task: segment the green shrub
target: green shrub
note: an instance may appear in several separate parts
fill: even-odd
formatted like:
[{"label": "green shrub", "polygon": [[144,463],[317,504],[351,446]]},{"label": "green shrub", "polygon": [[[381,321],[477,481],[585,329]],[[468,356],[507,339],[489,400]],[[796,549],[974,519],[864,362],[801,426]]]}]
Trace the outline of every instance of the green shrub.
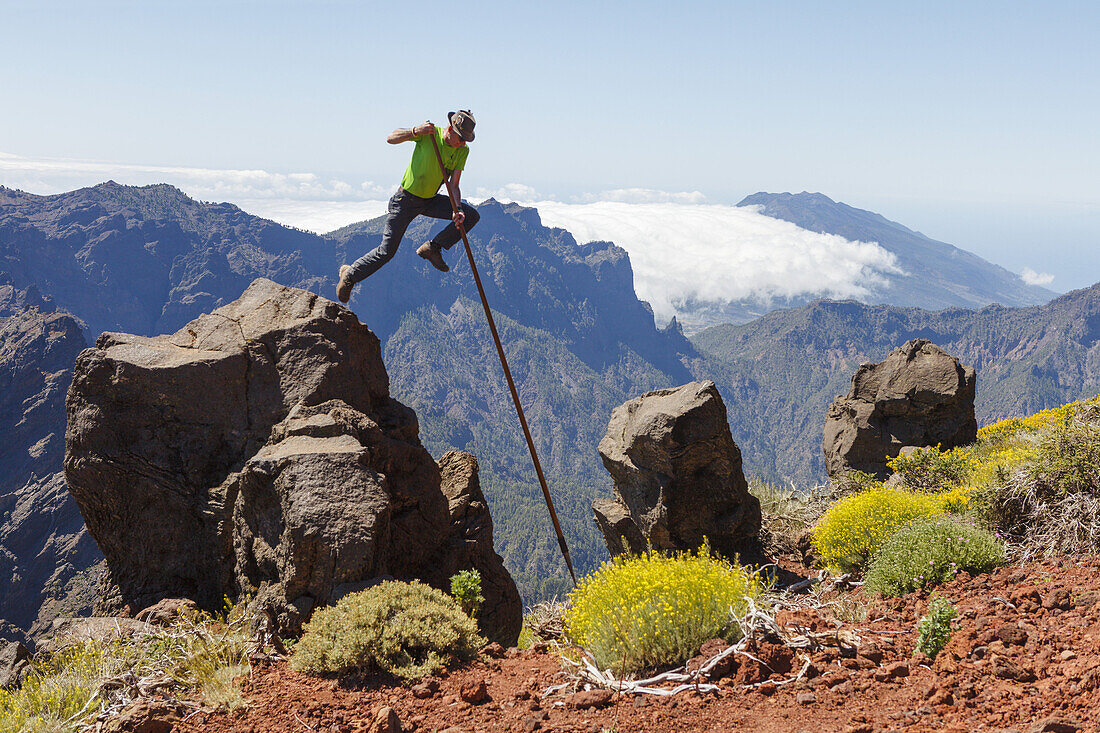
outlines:
[{"label": "green shrub", "polygon": [[418,582],[387,581],[363,591],[346,596],[334,606],[318,610],[308,624],[290,659],[292,669],[314,674],[350,671],[357,668],[378,668],[405,679],[418,679],[433,672],[453,660],[470,661],[487,641],[478,635],[475,622],[463,612],[457,602],[440,591]]},{"label": "green shrub", "polygon": [[465,613],[472,618],[475,618],[481,605],[485,600],[482,594],[481,577],[477,569],[460,571],[450,578],[450,593],[459,603]]},{"label": "green shrub", "polygon": [[921,619],[918,631],[918,638],[915,651],[926,654],[930,659],[934,659],[947,643],[951,634],[951,621],[957,614],[957,610],[950,600],[939,596],[931,598],[928,614]]},{"label": "green shrub", "polygon": [[1100,494],[1100,421],[1087,419],[1074,419],[1065,424],[1054,425],[1041,434],[1036,455],[1029,465],[1030,478],[1037,486],[1045,488],[1052,497],[1075,493]]},{"label": "green shrub", "polygon": [[893,532],[882,544],[872,561],[866,577],[865,590],[895,596],[948,581],[959,571],[985,572],[1005,563],[1005,551],[1002,545],[990,532],[953,517],[942,515],[917,519]]},{"label": "green shrub", "polygon": [[823,515],[813,530],[813,538],[816,551],[826,566],[848,572],[864,568],[887,536],[899,527],[915,519],[941,513],[944,502],[936,496],[880,486],[846,497],[835,504]]},{"label": "green shrub", "polygon": [[928,491],[946,490],[960,485],[975,467],[975,461],[970,450],[962,448],[941,451],[938,446],[918,448],[889,460],[887,465],[900,476],[907,487]]},{"label": "green shrub", "polygon": [[1018,421],[1020,425],[1012,435],[1001,429],[998,434],[1002,444],[1012,445],[1014,460],[1003,462],[977,496],[978,514],[1010,542],[1014,559],[1022,561],[1041,555],[1049,556],[1098,552],[1100,546],[1100,397],[1089,401],[1072,403]]},{"label": "green shrub", "polygon": [[733,614],[741,615],[747,608],[746,597],[755,597],[759,592],[758,583],[741,569],[710,555],[706,547],[697,554],[682,554],[670,557],[651,552],[640,556],[620,555],[583,579],[570,596],[571,604],[565,619],[568,634],[574,642],[590,651],[601,669],[614,668],[619,674],[670,664],[681,664],[697,652],[704,641],[714,637],[740,635],[733,622]]}]

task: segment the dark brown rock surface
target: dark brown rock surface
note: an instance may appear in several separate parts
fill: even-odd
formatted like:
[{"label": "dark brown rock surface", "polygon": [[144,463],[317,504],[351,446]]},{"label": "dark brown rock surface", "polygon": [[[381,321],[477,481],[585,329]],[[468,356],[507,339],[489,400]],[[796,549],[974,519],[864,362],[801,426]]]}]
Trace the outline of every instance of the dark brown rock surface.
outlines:
[{"label": "dark brown rock surface", "polygon": [[[107,558],[108,569],[98,611],[145,608],[166,597],[191,598],[208,611],[220,607],[222,597],[255,592],[280,630],[294,632],[316,607],[381,575],[410,580],[437,572],[436,554],[452,539],[452,516],[440,484],[440,469],[420,443],[416,414],[390,397],[378,339],[345,307],[311,293],[259,279],[238,300],[192,322],[173,335],[150,338],[107,333],[79,357],[68,401],[66,476],[90,529]],[[520,604],[512,581],[502,566],[495,568],[496,594],[486,587],[486,607]],[[492,550],[491,525],[472,541],[489,544],[466,556],[500,560]],[[515,643],[519,623],[483,631],[503,643]]]},{"label": "dark brown rock surface", "polygon": [[823,446],[827,470],[831,476],[853,468],[885,479],[889,472],[886,462],[907,447],[940,445],[944,450],[970,443],[976,439],[977,427],[974,410],[976,377],[974,369],[961,365],[959,360],[926,339],[912,339],[893,351],[880,363],[862,365],[852,378],[851,390],[847,396],[838,396],[829,409],[825,422]]},{"label": "dark brown rock surface", "polygon": [[613,411],[606,435],[599,445],[600,456],[614,481],[615,501],[597,500],[593,505],[595,516],[612,556],[623,551],[624,543],[633,552],[645,551],[647,541],[657,550],[686,550],[701,547],[705,537],[716,552],[728,557],[751,550],[761,519],[759,501],[748,492],[739,450],[730,433],[725,406],[713,382],[705,381],[651,392],[624,403]]}]

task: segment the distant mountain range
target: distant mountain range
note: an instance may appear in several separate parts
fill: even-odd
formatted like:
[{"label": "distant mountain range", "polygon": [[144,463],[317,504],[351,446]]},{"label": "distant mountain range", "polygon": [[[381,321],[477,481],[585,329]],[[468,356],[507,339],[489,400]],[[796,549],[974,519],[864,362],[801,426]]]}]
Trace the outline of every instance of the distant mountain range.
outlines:
[{"label": "distant mountain range", "polygon": [[[753,206],[763,215],[789,222],[812,232],[837,235],[851,241],[873,242],[894,255],[901,273],[879,272],[886,285],[866,282],[870,295],[860,300],[869,304],[886,304],[935,310],[952,307],[976,308],[996,303],[1007,306],[1029,306],[1044,303],[1056,296],[1056,292],[1026,283],[1017,275],[976,255],[949,244],[931,239],[881,215],[837,202],[820,193],[760,193],[745,197],[737,206]],[[821,296],[808,293],[800,296],[765,300],[752,297],[731,302],[695,301],[681,304],[680,317],[691,334],[705,326],[725,323],[745,323],[771,311],[801,306]]]},{"label": "distant mountain range", "polygon": [[[737,326],[724,325],[685,339],[677,322],[658,330],[648,307],[635,296],[631,263],[624,250],[607,242],[580,246],[566,230],[543,227],[535,209],[489,201],[478,207],[483,219],[470,236],[579,572],[593,568],[606,553],[591,518],[591,499],[609,493],[610,482],[595,453],[613,407],[645,391],[701,378],[714,378],[725,397],[733,433],[743,450],[748,473],[805,484],[820,479],[820,439],[825,407],[862,360],[878,359],[910,336],[927,336],[978,369],[979,414],[986,419],[1048,406],[1099,390],[1098,289],[1080,290],[1039,308],[929,311],[823,301]],[[45,354],[66,354],[35,333],[55,333],[68,350],[79,321],[90,344],[103,329],[148,334],[174,331],[192,318],[236,298],[259,275],[334,298],[335,270],[379,242],[381,220],[360,223],[323,237],[279,226],[227,204],[203,204],[166,185],[135,188],[108,183],[56,196],[37,196],[0,187],[0,286],[8,287],[7,343],[39,346],[0,351],[0,367],[20,376],[21,396],[2,412],[14,459],[0,465],[0,599],[16,591],[35,543],[27,537],[55,524],[69,540],[49,545],[68,575],[42,580],[41,596],[77,605],[82,597],[77,581],[88,576],[99,557],[85,550],[76,505],[62,493],[53,505],[32,495],[61,466],[56,454],[41,451],[63,427],[64,414],[55,395],[65,376]],[[453,447],[477,453],[497,532],[497,546],[529,602],[566,589],[567,581],[461,245],[447,254],[453,272],[443,275],[415,255],[414,249],[442,224],[421,220],[411,226],[396,259],[357,288],[351,306],[382,340],[392,392],[419,414],[422,440],[435,456]],[[31,397],[40,393],[53,418],[14,429]],[[37,607],[17,609],[21,627],[39,615]],[[17,456],[40,456],[33,466]]]},{"label": "distant mountain range", "polygon": [[715,379],[729,406],[734,437],[742,449],[746,470],[773,481],[802,485],[823,479],[822,430],[825,411],[835,395],[848,392],[851,377],[862,362],[881,360],[890,350],[912,338],[928,338],[977,371],[976,409],[979,426],[1012,415],[1025,415],[1079,398],[1100,394],[1100,288],[1100,284],[1061,296],[1045,305],[1020,308],[990,306],[977,310],[955,308],[939,311],[821,300],[801,308],[771,313],[748,324],[715,326],[691,337],[702,358],[685,361],[695,375]]}]

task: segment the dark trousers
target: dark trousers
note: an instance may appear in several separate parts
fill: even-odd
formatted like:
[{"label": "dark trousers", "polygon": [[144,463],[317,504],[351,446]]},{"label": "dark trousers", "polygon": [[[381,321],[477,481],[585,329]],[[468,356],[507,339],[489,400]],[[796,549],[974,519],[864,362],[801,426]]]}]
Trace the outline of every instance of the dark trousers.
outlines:
[{"label": "dark trousers", "polygon": [[[393,258],[409,225],[416,216],[423,215],[439,219],[452,219],[452,210],[449,198],[446,194],[438,194],[431,198],[420,198],[400,188],[390,199],[381,244],[355,261],[351,266],[350,281],[354,284],[367,278]],[[445,249],[451,248],[461,237],[453,222],[435,236],[432,242]],[[480,216],[476,209],[462,201],[461,208],[465,215],[464,228],[468,231],[478,223]]]}]

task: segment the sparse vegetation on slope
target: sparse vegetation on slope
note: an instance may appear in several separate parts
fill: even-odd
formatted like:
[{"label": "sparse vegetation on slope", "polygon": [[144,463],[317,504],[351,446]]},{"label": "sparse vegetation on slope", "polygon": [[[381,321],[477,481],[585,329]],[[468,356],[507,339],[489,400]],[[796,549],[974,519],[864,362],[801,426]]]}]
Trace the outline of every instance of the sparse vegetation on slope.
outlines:
[{"label": "sparse vegetation on slope", "polygon": [[117,711],[136,698],[155,694],[170,698],[199,701],[214,709],[237,710],[245,705],[235,679],[250,673],[249,653],[255,646],[244,606],[230,606],[218,619],[204,614],[182,617],[169,628],[148,627],[139,633],[107,641],[91,640],[77,643],[39,660],[34,670],[18,689],[10,691],[0,690],[0,733],[66,733],[80,730],[106,712]]}]

